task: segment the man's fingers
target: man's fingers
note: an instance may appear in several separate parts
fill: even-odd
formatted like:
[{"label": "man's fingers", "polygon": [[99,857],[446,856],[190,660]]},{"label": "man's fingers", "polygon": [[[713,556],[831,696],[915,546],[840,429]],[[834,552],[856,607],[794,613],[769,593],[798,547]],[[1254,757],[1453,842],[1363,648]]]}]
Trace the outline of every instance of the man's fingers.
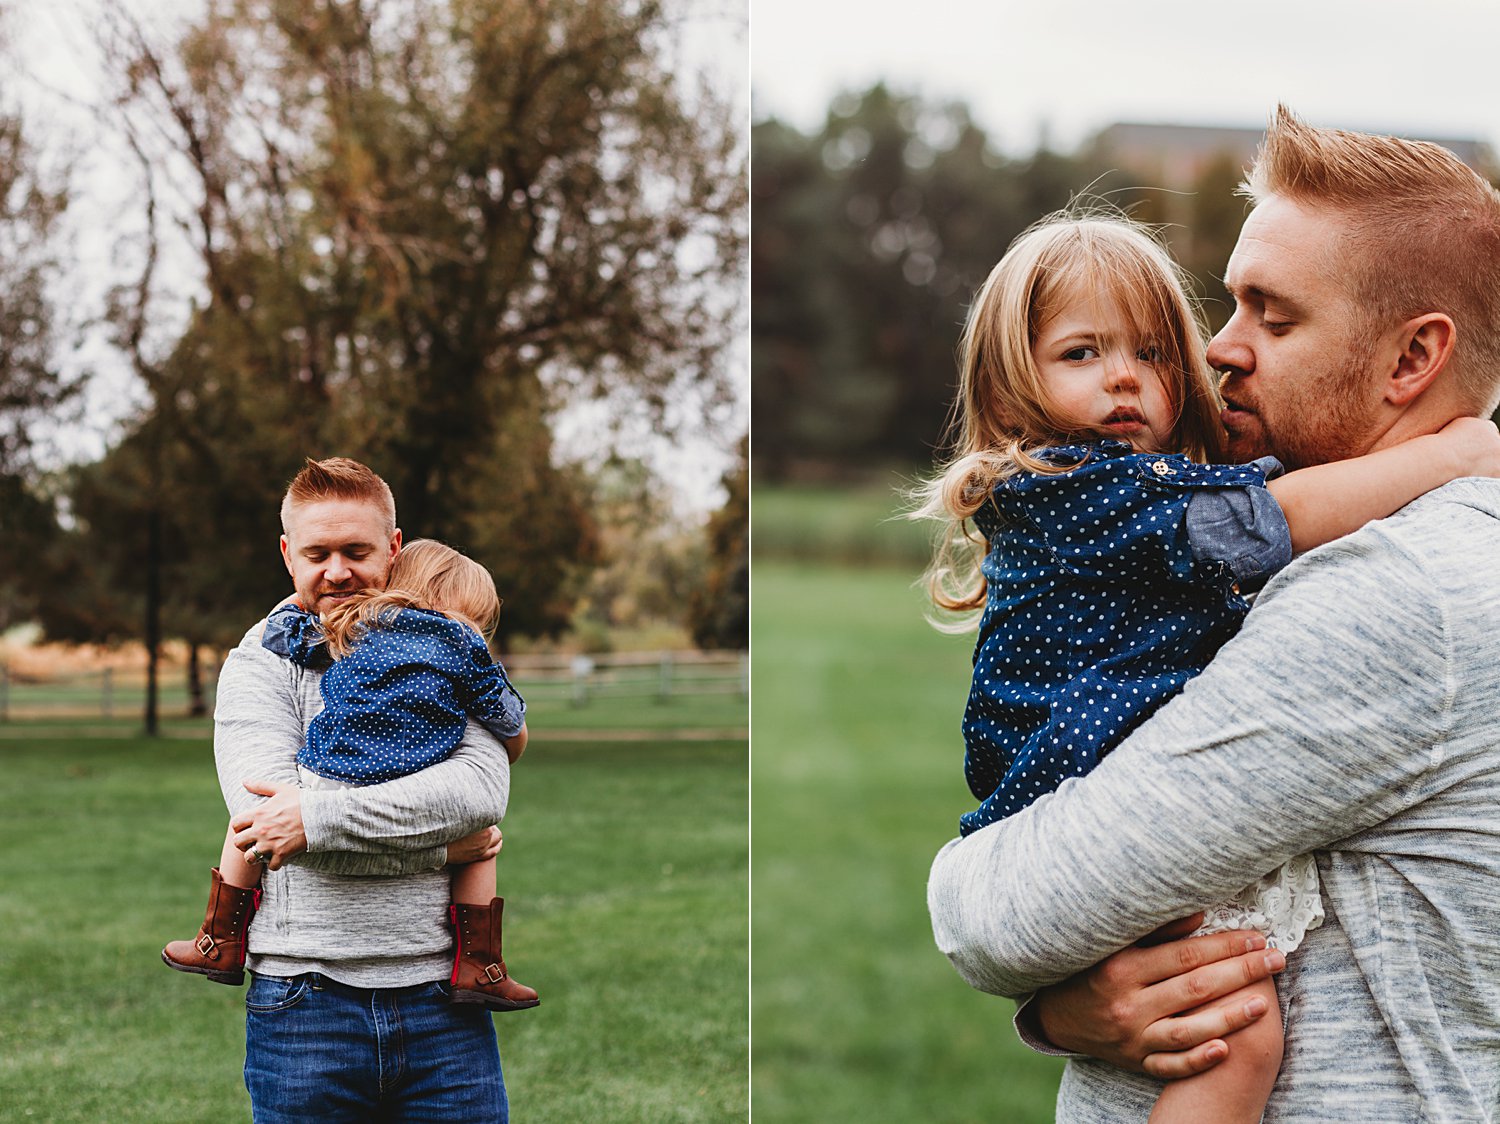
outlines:
[{"label": "man's fingers", "polygon": [[1228,1056],[1228,1046],[1220,1040],[1213,1040],[1186,1052],[1150,1054],[1143,1061],[1143,1068],[1148,1075],[1161,1079],[1177,1079],[1192,1076],[1212,1068]]},{"label": "man's fingers", "polygon": [[269,796],[274,795],[280,790],[280,786],[258,779],[242,780],[243,787],[248,791],[258,795]]},{"label": "man's fingers", "polygon": [[[1265,938],[1260,932],[1242,930],[1167,942],[1140,950],[1132,957],[1134,970],[1140,971],[1143,983],[1157,983],[1187,974],[1203,966],[1249,953],[1253,954],[1265,948]],[[1215,996],[1207,995],[1188,1006],[1195,1006]]]},{"label": "man's fingers", "polygon": [[1285,967],[1285,955],[1278,950],[1261,948],[1227,960],[1219,960],[1168,979],[1148,989],[1145,998],[1149,1011],[1161,1017],[1195,1009],[1248,985],[1267,978]]},{"label": "man's fingers", "polygon": [[[1200,1048],[1228,1036],[1265,1016],[1271,1008],[1265,996],[1249,995],[1222,1000],[1186,1014],[1159,1020],[1146,1028],[1141,1037],[1142,1047],[1158,1059],[1157,1065],[1178,1064],[1161,1060],[1177,1054],[1193,1053],[1195,1057],[1186,1064],[1199,1064],[1205,1059]],[[1160,1077],[1181,1076],[1184,1074],[1157,1072],[1151,1069],[1148,1057],[1147,1070]],[[1198,1072],[1202,1069],[1189,1069],[1189,1073]]]}]

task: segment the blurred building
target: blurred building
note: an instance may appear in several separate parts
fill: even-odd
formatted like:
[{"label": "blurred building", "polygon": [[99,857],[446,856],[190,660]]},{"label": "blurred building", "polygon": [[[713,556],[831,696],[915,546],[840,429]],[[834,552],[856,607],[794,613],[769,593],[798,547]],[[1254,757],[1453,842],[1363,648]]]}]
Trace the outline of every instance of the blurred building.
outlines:
[{"label": "blurred building", "polygon": [[[1242,169],[1250,166],[1263,135],[1263,129],[1122,122],[1105,127],[1094,139],[1095,151],[1108,162],[1146,177],[1158,186],[1179,190],[1189,190],[1200,181],[1208,167],[1228,156]],[[1482,175],[1491,176],[1497,169],[1495,154],[1485,145],[1473,139],[1422,136],[1411,139],[1430,141],[1447,148]]]}]

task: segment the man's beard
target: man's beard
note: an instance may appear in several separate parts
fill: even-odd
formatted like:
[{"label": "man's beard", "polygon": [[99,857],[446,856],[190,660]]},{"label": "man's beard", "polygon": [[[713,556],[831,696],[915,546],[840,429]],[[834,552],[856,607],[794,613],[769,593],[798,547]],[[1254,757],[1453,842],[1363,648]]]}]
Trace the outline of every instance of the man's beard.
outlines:
[{"label": "man's beard", "polygon": [[1293,403],[1283,403],[1274,427],[1268,425],[1261,400],[1234,395],[1236,404],[1249,410],[1259,421],[1258,433],[1229,441],[1230,460],[1240,463],[1268,454],[1276,457],[1288,471],[1346,459],[1367,453],[1373,437],[1373,413],[1368,391],[1374,368],[1374,332],[1366,330],[1355,333],[1342,350],[1350,361],[1321,375],[1319,391]]}]

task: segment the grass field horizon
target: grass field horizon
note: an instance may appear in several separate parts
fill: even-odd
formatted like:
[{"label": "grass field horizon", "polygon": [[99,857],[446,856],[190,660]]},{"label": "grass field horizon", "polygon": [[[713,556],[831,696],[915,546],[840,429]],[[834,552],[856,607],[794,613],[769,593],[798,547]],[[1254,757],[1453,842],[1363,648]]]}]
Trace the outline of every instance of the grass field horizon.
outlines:
[{"label": "grass field horizon", "polygon": [[[506,960],[544,996],[540,1009],[495,1017],[514,1119],[555,1124],[594,1119],[645,1123],[743,1120],[748,1097],[748,963],[745,703],[732,697],[678,716],[725,731],[716,740],[615,742],[550,736],[539,714],[532,747],[516,770],[499,875],[506,906]],[[243,1081],[243,991],[169,971],[158,958],[165,940],[191,934],[201,915],[224,817],[207,736],[148,739],[125,729],[106,737],[59,736],[58,723],[41,723],[33,736],[11,723],[0,746],[7,781],[0,793],[0,846],[7,859],[0,904],[0,1117],[64,1122],[133,1121],[166,1124],[251,1118]]]}]

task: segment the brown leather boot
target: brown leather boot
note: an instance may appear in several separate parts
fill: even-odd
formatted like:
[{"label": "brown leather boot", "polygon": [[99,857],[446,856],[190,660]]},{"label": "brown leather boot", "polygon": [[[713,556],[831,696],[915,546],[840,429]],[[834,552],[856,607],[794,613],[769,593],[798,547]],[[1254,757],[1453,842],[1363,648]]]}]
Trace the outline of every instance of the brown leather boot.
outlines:
[{"label": "brown leather boot", "polygon": [[181,971],[205,975],[212,981],[232,985],[243,984],[247,929],[259,900],[259,888],[239,888],[223,882],[218,868],[211,870],[211,895],[204,922],[196,939],[169,942],[162,951],[162,959],[168,966]]},{"label": "brown leather boot", "polygon": [[536,991],[510,978],[501,955],[501,939],[503,899],[496,896],[485,906],[454,903],[450,908],[450,917],[456,933],[456,954],[452,979],[452,1002],[481,1004],[492,1010],[509,1011],[536,1007],[540,1001]]}]

